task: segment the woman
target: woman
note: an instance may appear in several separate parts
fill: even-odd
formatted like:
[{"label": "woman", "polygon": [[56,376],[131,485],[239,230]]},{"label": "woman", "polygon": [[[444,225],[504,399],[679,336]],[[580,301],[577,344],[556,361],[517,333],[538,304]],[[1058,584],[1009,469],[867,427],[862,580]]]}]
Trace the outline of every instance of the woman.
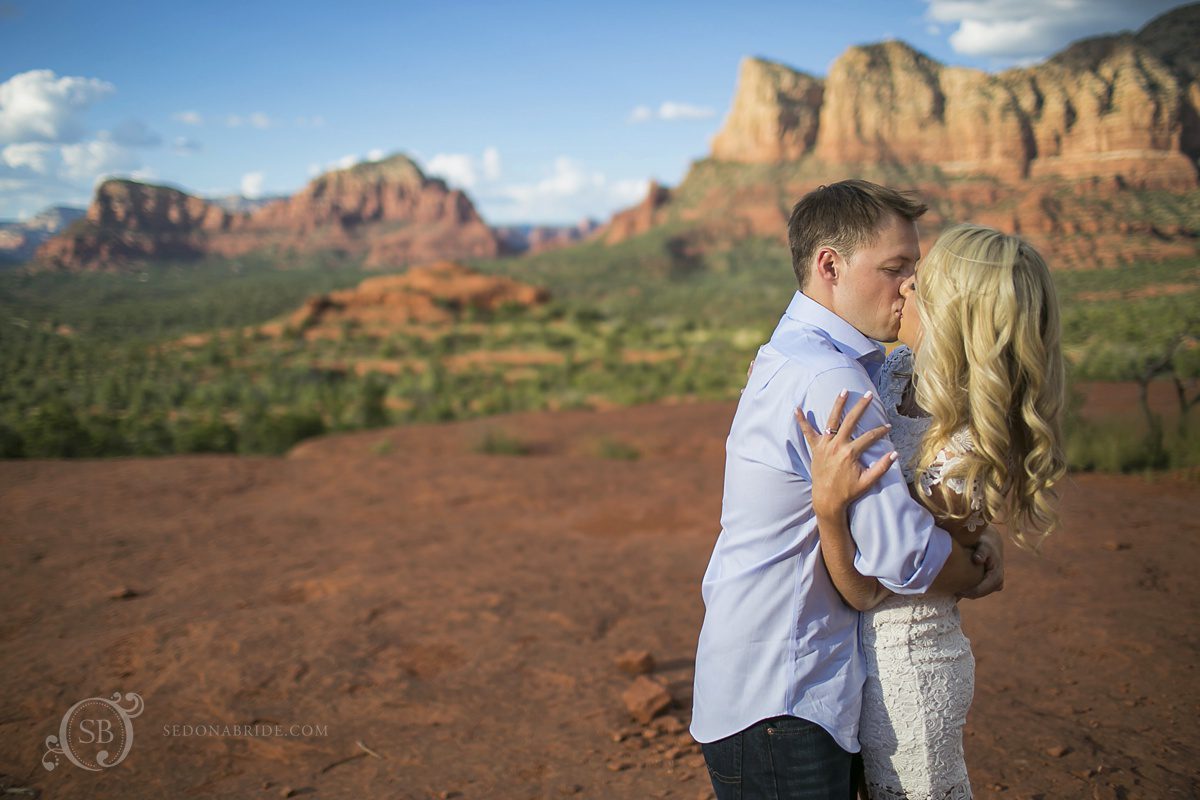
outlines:
[{"label": "woman", "polygon": [[[941,235],[906,291],[899,346],[887,360],[880,376],[880,393],[904,476],[944,529],[969,546],[990,521],[1000,519],[1017,545],[1033,548],[1056,526],[1053,486],[1065,473],[1060,417],[1064,406],[1064,381],[1057,300],[1049,272],[1040,254],[1022,240],[979,225],[959,225]],[[962,731],[974,688],[974,659],[961,628],[956,596],[895,596],[853,569],[854,550],[845,510],[882,472],[863,470],[856,460],[864,445],[884,435],[880,428],[851,441],[851,432],[867,405],[861,402],[840,425],[841,408],[835,408],[826,434],[819,434],[798,416],[812,452],[813,499],[826,566],[843,599],[864,611],[862,633],[867,669],[860,734],[868,792],[872,800],[971,798],[963,754]]]}]

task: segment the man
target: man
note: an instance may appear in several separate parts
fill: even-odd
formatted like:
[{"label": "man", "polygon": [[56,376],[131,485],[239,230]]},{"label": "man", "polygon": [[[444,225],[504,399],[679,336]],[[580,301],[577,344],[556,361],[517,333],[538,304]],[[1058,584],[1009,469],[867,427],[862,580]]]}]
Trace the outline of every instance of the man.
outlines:
[{"label": "man", "polygon": [[[802,198],[789,219],[789,241],[799,288],[769,342],[759,350],[728,435],[721,531],[702,583],[706,612],[697,650],[691,733],[702,746],[717,798],[849,798],[865,671],[858,637],[859,613],[842,602],[822,561],[809,483],[810,453],[793,415],[799,409],[815,427],[824,428],[838,394],[848,389],[847,408],[871,392],[884,352],[879,342],[896,340],[906,282],[912,282],[920,252],[915,222],[927,207],[899,192],[864,181],[852,180],[821,187]],[[918,594],[933,591],[981,596],[1000,587],[1003,572],[998,536],[989,530],[974,553],[955,542],[910,495],[897,464],[849,509],[851,529],[857,545],[856,568],[898,594]],[[886,412],[875,399],[857,428],[861,433],[886,423]],[[869,464],[894,450],[884,438],[863,454]]]}]

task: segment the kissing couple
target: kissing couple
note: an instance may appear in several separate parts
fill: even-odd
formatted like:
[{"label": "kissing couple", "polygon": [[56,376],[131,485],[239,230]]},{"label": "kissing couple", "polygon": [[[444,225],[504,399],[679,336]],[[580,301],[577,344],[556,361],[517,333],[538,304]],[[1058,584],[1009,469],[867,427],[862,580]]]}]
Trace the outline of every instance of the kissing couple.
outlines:
[{"label": "kissing couple", "polygon": [[[788,237],[798,288],[773,334],[754,359],[727,440],[721,527],[702,585],[705,614],[697,648],[691,733],[700,742],[717,800],[764,798],[907,800],[959,800],[972,797],[963,751],[963,728],[974,692],[974,658],[960,625],[959,598],[983,598],[1004,586],[1004,545],[995,520],[1018,546],[1033,548],[1057,525],[1054,487],[1066,472],[1061,427],[1065,388],[1058,305],[1050,274],[1039,252],[1017,237],[974,224],[947,229],[922,262],[915,222],[927,209],[910,194],[856,179],[820,187],[798,201],[789,219]],[[884,341],[902,343],[885,357]]]}]

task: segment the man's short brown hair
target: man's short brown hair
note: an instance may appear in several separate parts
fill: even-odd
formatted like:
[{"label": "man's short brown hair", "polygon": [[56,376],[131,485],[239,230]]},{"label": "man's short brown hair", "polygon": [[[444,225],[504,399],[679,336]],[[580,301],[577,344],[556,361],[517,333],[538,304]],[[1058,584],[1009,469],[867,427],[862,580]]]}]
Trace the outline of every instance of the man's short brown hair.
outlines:
[{"label": "man's short brown hair", "polygon": [[821,247],[832,247],[844,258],[850,258],[857,248],[873,241],[890,214],[895,214],[908,221],[914,221],[926,212],[927,206],[916,199],[915,192],[902,192],[863,180],[851,179],[828,185],[823,185],[805,195],[793,208],[788,225],[788,236],[794,270],[801,290],[805,288],[812,258]]}]

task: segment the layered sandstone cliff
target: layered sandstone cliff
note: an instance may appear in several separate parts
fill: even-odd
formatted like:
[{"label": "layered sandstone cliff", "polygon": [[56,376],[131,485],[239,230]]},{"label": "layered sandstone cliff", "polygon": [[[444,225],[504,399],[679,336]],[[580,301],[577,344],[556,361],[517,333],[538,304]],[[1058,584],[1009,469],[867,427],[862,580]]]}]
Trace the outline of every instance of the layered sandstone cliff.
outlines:
[{"label": "layered sandstone cliff", "polygon": [[173,188],[112,179],[101,184],[86,217],[38,249],[32,268],[65,271],[120,270],[137,261],[197,257],[209,254],[228,256],[266,250],[282,256],[333,251],[365,258],[367,266],[392,266],[450,258],[489,257],[499,253],[498,240],[462,192],[448,189],[442,180],[427,178],[411,160],[399,154],[383,161],[364,163],[320,175],[296,195],[270,203],[249,213],[236,213]]},{"label": "layered sandstone cliff", "polygon": [[947,224],[969,219],[1029,237],[1059,266],[1084,267],[1196,255],[1200,238],[1197,165],[1200,145],[1200,4],[1169,11],[1134,34],[1100,37],[1076,43],[1042,64],[993,74],[941,64],[899,41],[852,47],[839,58],[824,79],[753,57],[743,61],[731,110],[712,142],[712,156],[695,162],[678,188],[656,187],[642,204],[617,213],[599,235],[612,244],[669,223],[690,255],[754,235],[786,243],[786,219],[795,200],[820,184],[857,176],[918,191],[931,207],[921,226],[929,238]]},{"label": "layered sandstone cliff", "polygon": [[781,64],[754,58],[746,58],[741,64],[733,106],[724,127],[712,140],[712,155],[716,159],[765,163],[798,159],[813,148],[818,130],[818,121],[824,95],[824,85],[821,79],[791,69]]},{"label": "layered sandstone cliff", "polygon": [[616,243],[648,231],[652,227],[660,222],[659,210],[665,207],[671,198],[670,190],[653,181],[649,185],[646,197],[638,205],[615,214],[599,234],[606,243]]},{"label": "layered sandstone cliff", "polygon": [[769,62],[749,58],[743,63],[730,115],[712,143],[713,158],[744,163],[772,163],[810,156],[829,164],[893,163],[935,165],[950,174],[990,175],[1007,181],[1055,174],[1070,178],[1119,176],[1129,183],[1150,188],[1185,189],[1197,186],[1196,159],[1200,154],[1200,87],[1196,80],[1196,41],[1200,40],[1200,6],[1188,6],[1157,19],[1137,34],[1101,37],[1077,43],[1041,65],[991,74],[968,68],[945,66],[899,41],[850,48],[837,60],[824,80]]}]

